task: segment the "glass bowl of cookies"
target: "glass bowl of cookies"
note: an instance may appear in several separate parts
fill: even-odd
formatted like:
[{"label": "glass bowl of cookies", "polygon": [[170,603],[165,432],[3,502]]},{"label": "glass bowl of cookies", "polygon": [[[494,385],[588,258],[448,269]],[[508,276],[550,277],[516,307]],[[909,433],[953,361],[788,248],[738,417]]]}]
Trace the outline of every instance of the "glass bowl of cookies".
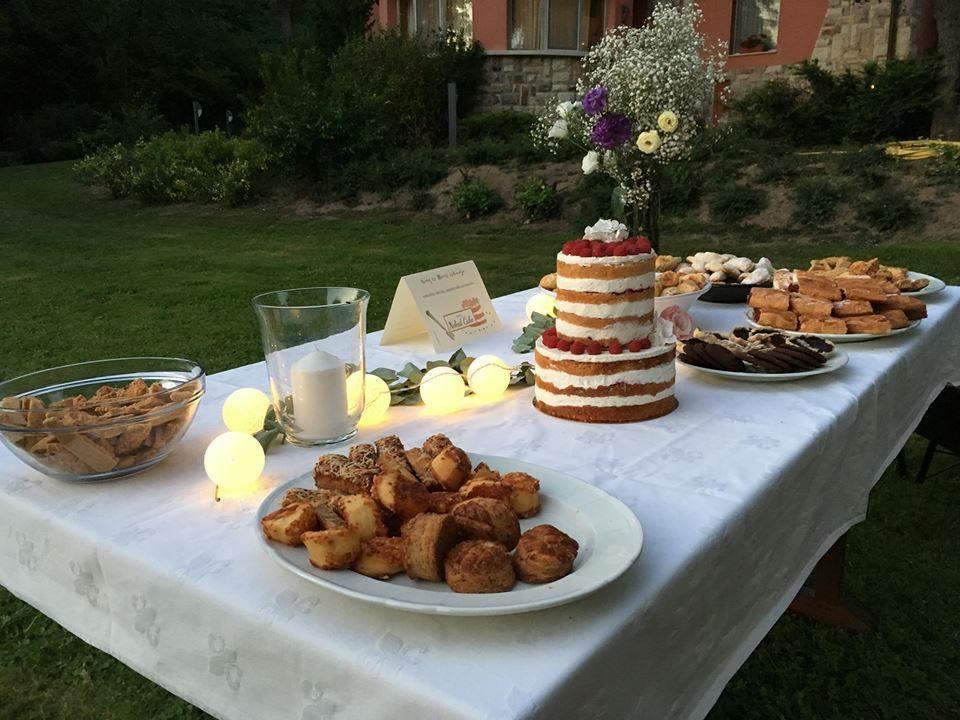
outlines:
[{"label": "glass bowl of cookies", "polygon": [[205,376],[202,367],[190,360],[156,357],[135,357],[94,361],[56,367],[31,373],[0,382],[0,440],[22,461],[46,475],[70,482],[92,482],[111,479],[139,472],[161,461],[171,453],[191,423],[205,390]]}]

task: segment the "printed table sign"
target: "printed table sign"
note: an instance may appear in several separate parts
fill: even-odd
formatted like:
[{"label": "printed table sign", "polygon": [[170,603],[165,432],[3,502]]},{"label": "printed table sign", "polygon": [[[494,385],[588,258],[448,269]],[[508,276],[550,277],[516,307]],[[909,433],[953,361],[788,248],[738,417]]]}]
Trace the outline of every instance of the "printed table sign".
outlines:
[{"label": "printed table sign", "polygon": [[427,333],[436,352],[455,349],[483,336],[493,333],[500,329],[500,322],[478,270],[473,260],[405,276],[400,279],[381,339],[381,345],[395,344]]}]

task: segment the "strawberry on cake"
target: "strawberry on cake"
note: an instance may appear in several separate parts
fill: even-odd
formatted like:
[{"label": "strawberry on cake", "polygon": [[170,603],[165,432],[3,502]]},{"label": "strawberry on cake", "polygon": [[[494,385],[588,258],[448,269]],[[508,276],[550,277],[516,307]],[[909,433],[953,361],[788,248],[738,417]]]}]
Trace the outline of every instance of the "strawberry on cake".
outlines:
[{"label": "strawberry on cake", "polygon": [[646,238],[629,236],[626,226],[614,220],[602,220],[585,230],[583,238],[566,243],[557,257],[556,325],[538,340],[535,355],[536,375],[535,404],[541,411],[558,417],[589,422],[627,422],[651,419],[667,414],[678,406],[674,394],[675,368],[675,341],[665,324],[659,324],[654,317],[655,254]]}]

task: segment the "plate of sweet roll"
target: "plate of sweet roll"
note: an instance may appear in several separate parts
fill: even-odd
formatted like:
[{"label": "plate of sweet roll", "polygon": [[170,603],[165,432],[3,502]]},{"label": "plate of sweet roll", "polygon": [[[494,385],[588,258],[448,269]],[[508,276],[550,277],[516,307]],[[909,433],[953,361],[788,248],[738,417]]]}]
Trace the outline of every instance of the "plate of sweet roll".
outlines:
[{"label": "plate of sweet roll", "polygon": [[443,434],[435,434],[418,446],[405,447],[395,434],[321,456],[311,472],[279,486],[264,499],[257,513],[257,532],[264,548],[281,566],[306,580],[356,600],[416,613],[469,616],[524,613],[571,602],[606,586],[629,568],[640,553],[644,537],[638,519],[623,503],[596,487],[563,473],[515,459],[463,451]]},{"label": "plate of sweet roll", "polygon": [[747,318],[752,326],[776,329],[790,335],[804,334],[817,336],[835,342],[860,342],[905,332],[916,326],[927,315],[926,304],[918,297],[903,294],[895,285],[866,275],[829,277],[814,272],[797,270],[777,270],[772,288],[754,288],[749,295]]}]

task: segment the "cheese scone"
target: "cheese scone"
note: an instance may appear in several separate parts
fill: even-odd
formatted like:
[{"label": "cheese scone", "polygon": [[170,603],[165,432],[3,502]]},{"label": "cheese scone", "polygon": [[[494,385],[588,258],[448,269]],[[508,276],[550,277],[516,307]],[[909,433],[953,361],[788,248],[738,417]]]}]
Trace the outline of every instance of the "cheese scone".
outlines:
[{"label": "cheese scone", "polygon": [[310,563],[318,568],[326,570],[343,569],[351,566],[361,554],[361,541],[359,532],[355,528],[349,527],[307,532],[303,534],[302,541],[307,549]]},{"label": "cheese scone", "polygon": [[449,491],[456,491],[463,485],[471,471],[471,464],[468,456],[463,450],[451,445],[445,448],[432,460],[430,468],[434,477],[443,489]]},{"label": "cheese scone", "polygon": [[308,503],[296,503],[281,507],[265,516],[261,520],[261,525],[265,536],[272,540],[293,546],[301,545],[301,536],[307,532],[318,528],[319,524],[317,516],[312,505]]},{"label": "cheese scone", "polygon": [[352,569],[360,574],[379,579],[387,579],[404,571],[404,563],[405,541],[399,537],[375,537],[362,541],[360,555],[353,564]]},{"label": "cheese scone", "polygon": [[519,518],[530,518],[540,511],[539,480],[526,473],[520,472],[511,472],[504,475],[501,482],[509,491],[509,504]]},{"label": "cheese scone", "polygon": [[443,564],[448,552],[460,539],[460,530],[450,514],[423,513],[404,523],[401,534],[406,543],[404,558],[404,568],[408,576],[415,579],[438,581],[443,579]]},{"label": "cheese scone", "polygon": [[539,525],[523,533],[514,554],[514,564],[518,577],[525,582],[534,583],[547,583],[562,578],[571,572],[579,549],[578,543],[560,530],[550,525]]},{"label": "cheese scone", "polygon": [[460,543],[453,548],[447,556],[445,562],[445,579],[450,588],[459,593],[487,593],[504,592],[509,590],[516,584],[516,575],[509,555],[504,547],[496,542],[481,540],[469,540]]},{"label": "cheese scone", "polygon": [[497,542],[512,550],[516,545],[520,536],[520,527],[516,514],[505,501],[490,498],[478,497],[463,501],[454,507],[451,513],[463,536],[470,539],[489,540]]},{"label": "cheese scone", "polygon": [[375,500],[392,512],[405,519],[413,517],[429,509],[429,492],[424,485],[414,478],[405,476],[394,470],[377,474],[374,479],[372,494]]},{"label": "cheese scone", "polygon": [[387,530],[383,520],[380,507],[376,501],[369,495],[343,495],[334,499],[331,503],[331,507],[344,521],[347,526],[355,528],[359,533],[362,540],[367,540],[376,536],[387,535]]}]

